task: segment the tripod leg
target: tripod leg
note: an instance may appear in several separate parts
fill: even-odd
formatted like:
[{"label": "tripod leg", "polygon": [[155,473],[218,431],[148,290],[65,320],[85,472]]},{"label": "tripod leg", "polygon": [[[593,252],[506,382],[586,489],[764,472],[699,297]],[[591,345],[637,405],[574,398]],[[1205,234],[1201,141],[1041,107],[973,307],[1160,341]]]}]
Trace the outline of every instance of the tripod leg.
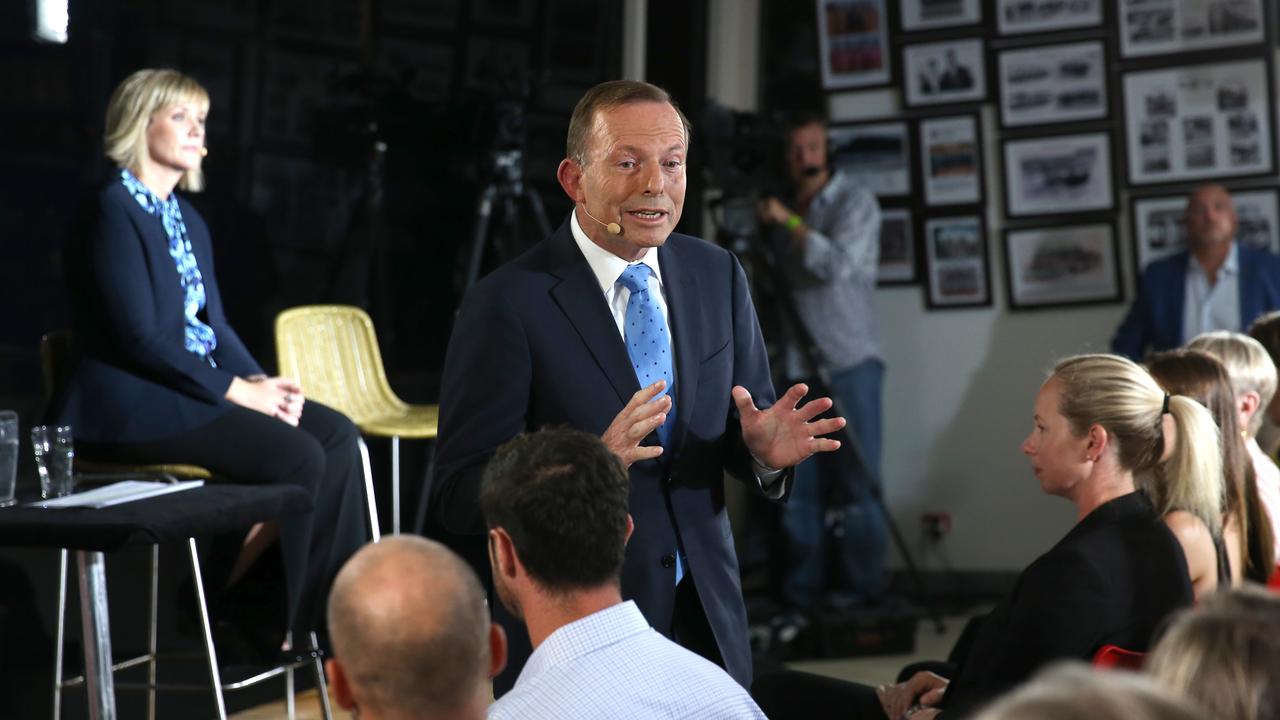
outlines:
[{"label": "tripod leg", "polygon": [[482,192],[477,211],[476,229],[473,237],[468,267],[468,271],[464,290],[469,289],[475,284],[478,279],[485,246],[485,240],[492,213],[494,197],[496,193],[496,187],[491,184]]}]

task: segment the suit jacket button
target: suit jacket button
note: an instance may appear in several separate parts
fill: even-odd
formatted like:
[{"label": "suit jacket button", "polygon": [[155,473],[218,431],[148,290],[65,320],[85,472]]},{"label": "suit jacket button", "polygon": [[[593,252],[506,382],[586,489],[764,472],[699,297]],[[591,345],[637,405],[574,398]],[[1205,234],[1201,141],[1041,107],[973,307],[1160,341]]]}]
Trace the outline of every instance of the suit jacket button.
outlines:
[{"label": "suit jacket button", "polygon": [[675,558],[673,554],[666,554],[661,557],[661,564],[663,568],[672,568],[675,564]]}]

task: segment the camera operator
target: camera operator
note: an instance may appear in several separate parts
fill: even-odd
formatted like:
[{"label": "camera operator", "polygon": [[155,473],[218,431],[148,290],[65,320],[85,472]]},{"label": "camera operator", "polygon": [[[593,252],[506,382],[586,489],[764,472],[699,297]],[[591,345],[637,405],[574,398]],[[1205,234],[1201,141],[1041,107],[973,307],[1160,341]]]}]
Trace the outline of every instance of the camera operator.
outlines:
[{"label": "camera operator", "polygon": [[[817,607],[824,585],[826,521],[828,506],[843,510],[843,534],[836,549],[849,580],[850,590],[832,595],[833,604],[844,609],[876,605],[884,592],[885,521],[871,493],[880,476],[882,383],[884,370],[875,301],[881,215],[874,195],[829,165],[826,119],[820,115],[807,114],[790,117],[782,126],[783,164],[790,192],[786,198],[765,197],[756,208],[777,258],[777,270],[786,274],[800,319],[812,337],[818,353],[817,361],[825,365],[831,377],[830,392],[839,400],[868,467],[862,468],[852,453],[841,452],[801,463],[789,502],[781,509],[788,546],[783,592],[787,612],[774,623],[802,630]],[[794,342],[787,348],[786,371],[792,379],[807,379],[808,367]]]}]

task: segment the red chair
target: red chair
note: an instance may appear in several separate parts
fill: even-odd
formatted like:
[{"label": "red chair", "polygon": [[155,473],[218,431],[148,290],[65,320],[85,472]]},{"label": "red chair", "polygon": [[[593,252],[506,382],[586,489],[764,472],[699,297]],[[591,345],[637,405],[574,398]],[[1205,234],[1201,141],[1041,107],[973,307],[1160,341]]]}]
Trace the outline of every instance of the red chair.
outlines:
[{"label": "red chair", "polygon": [[1267,587],[1277,592],[1280,592],[1280,565],[1277,565],[1275,570],[1268,580]]},{"label": "red chair", "polygon": [[1145,653],[1128,650],[1114,645],[1109,644],[1100,648],[1093,657],[1092,666],[1099,668],[1109,668],[1136,671],[1141,669],[1145,655]]}]

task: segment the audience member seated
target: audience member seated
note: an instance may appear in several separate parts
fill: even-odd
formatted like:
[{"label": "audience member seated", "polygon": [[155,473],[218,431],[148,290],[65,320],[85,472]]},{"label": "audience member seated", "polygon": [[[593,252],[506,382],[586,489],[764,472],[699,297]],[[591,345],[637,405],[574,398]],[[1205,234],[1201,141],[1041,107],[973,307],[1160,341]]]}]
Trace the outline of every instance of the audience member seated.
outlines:
[{"label": "audience member seated", "polygon": [[514,438],[499,449],[484,471],[479,500],[489,528],[488,539],[495,593],[510,612],[524,621],[534,650],[512,689],[489,708],[489,719],[584,718],[764,718],[745,690],[718,666],[672,642],[651,628],[633,601],[621,598],[620,577],[625,547],[634,525],[628,512],[629,478],[620,461],[596,436],[570,429],[548,429]]},{"label": "audience member seated", "polygon": [[1098,672],[1084,665],[1064,662],[1051,667],[1039,674],[1027,685],[993,703],[976,716],[975,720],[1206,720],[1201,710],[1185,699],[1174,695],[1144,676],[1129,672]]},{"label": "audience member seated", "polygon": [[[1238,421],[1235,393],[1226,369],[1214,356],[1199,350],[1174,350],[1154,354],[1147,363],[1148,370],[1168,393],[1192,397],[1209,409],[1219,427],[1224,465],[1223,474],[1225,490],[1221,538],[1213,538],[1217,551],[1217,584],[1238,585],[1245,577],[1258,582],[1266,582],[1274,564],[1270,522],[1257,497],[1253,466]],[[1196,568],[1191,547],[1183,543],[1194,584],[1199,591],[1198,574],[1207,574],[1206,567]]]},{"label": "audience member seated", "polygon": [[1280,598],[1260,588],[1245,586],[1209,599],[1194,610],[1181,613],[1161,638],[1147,659],[1145,668],[1157,681],[1170,690],[1185,693],[1209,711],[1209,717],[1219,720],[1280,720],[1280,627]]},{"label": "audience member seated", "polygon": [[363,720],[476,720],[484,718],[491,697],[489,681],[505,663],[505,635],[500,627],[491,623],[484,590],[472,569],[443,545],[420,537],[399,535],[365,546],[348,561],[336,578],[329,599],[328,620],[335,657],[325,663],[337,704]]},{"label": "audience member seated", "polygon": [[[1280,310],[1261,316],[1249,329],[1249,335],[1259,342],[1267,352],[1277,370],[1280,371]],[[1259,451],[1273,460],[1280,443],[1280,396],[1273,395],[1272,401],[1267,405],[1265,414],[1267,421],[1255,441],[1259,446]],[[1257,479],[1257,487],[1259,496],[1270,517],[1273,531],[1280,535],[1280,473],[1266,478],[1260,474]],[[1277,562],[1280,562],[1280,538],[1277,538],[1276,550]],[[1264,430],[1269,431],[1268,441],[1264,442],[1262,436]]]},{"label": "audience member seated", "polygon": [[1171,611],[1192,604],[1192,586],[1178,541],[1146,494],[1136,489],[1134,476],[1167,464],[1173,477],[1202,476],[1220,478],[1222,465],[1216,430],[1209,412],[1189,397],[1167,396],[1146,371],[1123,357],[1089,354],[1061,361],[1035,398],[1032,432],[1021,445],[1044,492],[1070,500],[1076,508],[1077,524],[1061,541],[1022,572],[1010,594],[980,623],[952,678],[921,671],[902,683],[874,689],[788,670],[760,677],[752,690],[759,704],[773,720],[825,716],[823,708],[846,707],[850,718],[901,718],[910,709],[914,719],[966,717],[974,708],[1023,682],[1039,668],[1056,659],[1086,660],[1107,643],[1144,653],[1157,627]]},{"label": "audience member seated", "polygon": [[82,457],[137,464],[196,464],[242,484],[293,484],[306,490],[313,500],[313,512],[288,517],[228,541],[224,552],[209,553],[205,566],[214,614],[227,610],[218,592],[242,577],[278,536],[287,588],[286,617],[262,618],[260,627],[277,633],[257,646],[278,651],[285,629],[312,630],[323,620],[322,602],[339,567],[364,542],[364,509],[357,430],[346,417],[314,402],[304,405],[302,389],[289,378],[267,377],[227,322],[215,276],[209,230],[193,206],[173,190],[200,191],[209,95],[197,81],[172,70],[140,70],[127,77],[113,92],[106,111],[105,153],[118,166],[96,197],[64,252],[74,336],[80,351],[72,377],[52,406],[52,420],[72,427]]}]

